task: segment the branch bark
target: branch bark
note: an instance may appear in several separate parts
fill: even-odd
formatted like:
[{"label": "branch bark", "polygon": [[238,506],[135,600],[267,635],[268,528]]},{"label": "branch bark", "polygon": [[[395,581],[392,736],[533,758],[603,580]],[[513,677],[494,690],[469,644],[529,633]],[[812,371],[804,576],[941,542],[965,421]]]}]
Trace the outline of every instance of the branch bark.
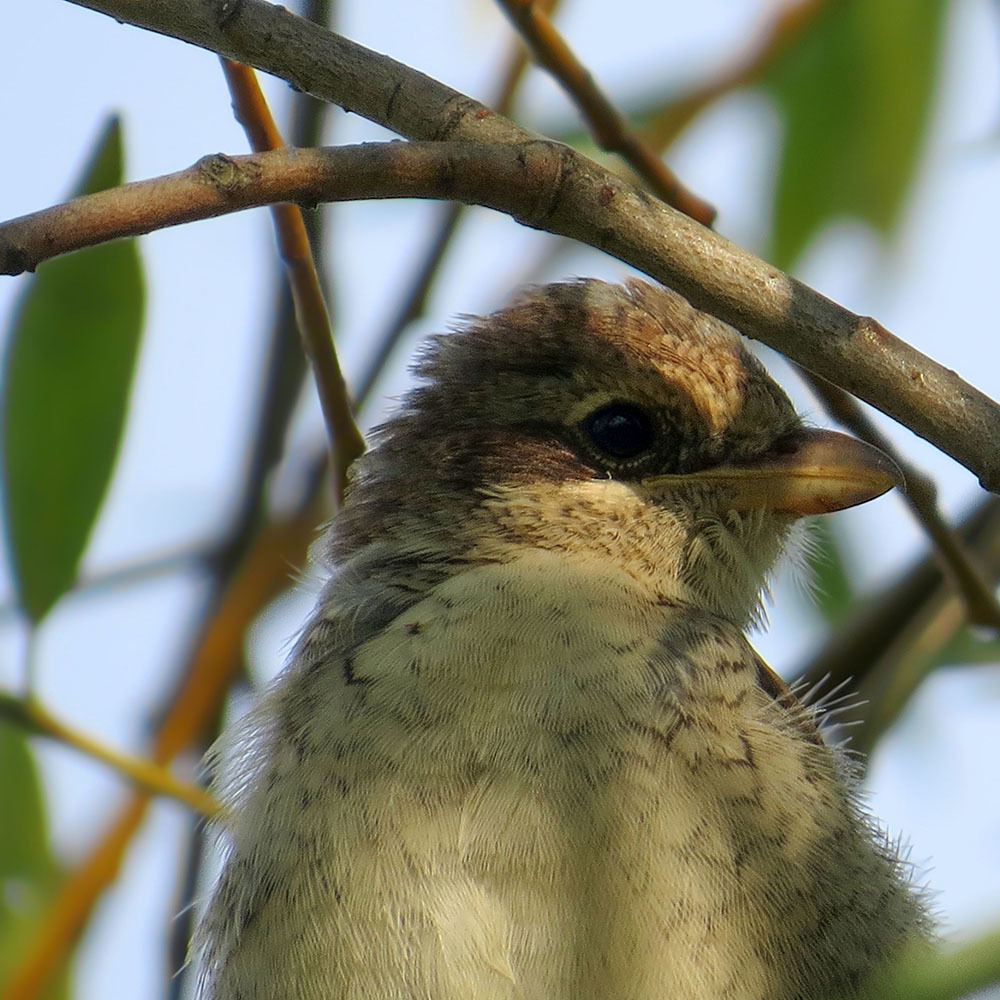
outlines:
[{"label": "branch bark", "polygon": [[398,197],[442,198],[483,205],[508,213],[522,224],[586,242],[632,265],[685,295],[692,303],[771,346],[899,420],[974,472],[987,490],[1000,491],[1000,455],[992,444],[1000,438],[1000,407],[951,372],[898,339],[871,318],[857,316],[561,144],[535,139],[523,143],[492,145],[446,142],[387,143],[313,150],[286,149],[241,157],[210,156],[179,174],[101,192],[0,226],[0,271],[24,270],[43,258],[93,242],[275,202]]}]

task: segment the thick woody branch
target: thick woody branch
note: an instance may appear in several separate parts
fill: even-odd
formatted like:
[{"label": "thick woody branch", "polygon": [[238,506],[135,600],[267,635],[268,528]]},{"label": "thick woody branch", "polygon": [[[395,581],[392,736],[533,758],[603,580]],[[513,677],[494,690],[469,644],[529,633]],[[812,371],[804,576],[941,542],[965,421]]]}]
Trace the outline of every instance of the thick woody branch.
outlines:
[{"label": "thick woody branch", "polygon": [[441,198],[483,205],[505,212],[524,224],[588,243],[632,265],[685,295],[692,303],[766,343],[899,420],[974,472],[987,490],[1000,491],[1000,455],[992,444],[1000,438],[1000,407],[951,372],[898,339],[871,318],[857,316],[562,145],[538,139],[518,145],[478,146],[465,143],[386,143],[316,150],[286,149],[241,157],[209,156],[182,173],[102,192],[0,226],[0,273],[25,270],[49,256],[95,242],[280,201],[313,201],[397,197]]},{"label": "thick woody branch", "polygon": [[[0,224],[0,274],[20,274],[55,256],[106,241],[282,202],[309,203],[397,198],[443,199],[483,205],[505,212],[526,225],[546,229],[559,194],[561,173],[577,155],[559,143],[538,140],[519,145],[507,144],[476,146],[453,142],[379,143],[312,149],[284,148],[244,156],[208,155],[184,171],[109,189]],[[564,211],[556,210],[556,224],[569,224]]]}]

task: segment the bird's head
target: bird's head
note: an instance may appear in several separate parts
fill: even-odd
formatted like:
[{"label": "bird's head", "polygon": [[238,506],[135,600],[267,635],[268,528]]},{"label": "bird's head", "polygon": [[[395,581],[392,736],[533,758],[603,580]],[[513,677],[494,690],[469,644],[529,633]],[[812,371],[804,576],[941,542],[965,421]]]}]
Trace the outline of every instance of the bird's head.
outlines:
[{"label": "bird's head", "polygon": [[556,550],[570,558],[614,564],[662,598],[720,613],[742,624],[755,612],[763,584],[794,520],[802,515],[841,509],[876,497],[900,481],[898,469],[879,451],[845,435],[804,427],[789,401],[729,325],[695,309],[676,293],[634,281],[622,286],[589,280],[534,288],[488,318],[472,318],[458,332],[434,338],[416,369],[425,382],[409,394],[400,413],[376,433],[374,450],[356,464],[346,507],[333,532],[333,558],[341,560],[365,545],[383,548],[387,557],[456,563],[511,559],[526,547]]}]

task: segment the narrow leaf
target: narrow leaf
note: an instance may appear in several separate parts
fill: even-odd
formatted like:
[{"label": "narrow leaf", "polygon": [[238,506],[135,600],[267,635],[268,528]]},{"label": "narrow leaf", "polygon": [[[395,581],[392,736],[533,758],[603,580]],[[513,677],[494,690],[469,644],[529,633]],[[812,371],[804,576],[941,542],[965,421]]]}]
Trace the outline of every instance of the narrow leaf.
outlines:
[{"label": "narrow leaf", "polygon": [[[144,307],[144,280],[135,240],[123,240],[84,250],[43,264],[27,286],[14,311],[2,368],[2,425],[4,524],[20,606],[37,623],[74,583],[79,564],[108,486],[120,443],[141,332]],[[119,184],[123,174],[121,125],[113,117],[102,131],[74,194],[88,193]]]},{"label": "narrow leaf", "polygon": [[1000,641],[976,635],[973,629],[967,627],[959,628],[937,653],[934,658],[934,666],[961,666],[979,664],[1000,664]]},{"label": "narrow leaf", "polygon": [[[0,723],[0,801],[3,805],[5,819],[0,825],[0,971],[0,983],[5,982],[35,932],[60,877],[59,867],[50,851],[46,814],[37,768],[27,740],[23,734],[8,724]],[[68,976],[64,973],[55,978],[39,1000],[54,1000],[68,996]]]},{"label": "narrow leaf", "polygon": [[784,137],[775,198],[771,259],[779,266],[788,268],[821,226],[834,217],[857,217],[884,233],[891,232],[913,176],[935,90],[944,35],[945,0],[839,0],[826,6],[802,39],[785,53],[765,79],[783,123]]}]

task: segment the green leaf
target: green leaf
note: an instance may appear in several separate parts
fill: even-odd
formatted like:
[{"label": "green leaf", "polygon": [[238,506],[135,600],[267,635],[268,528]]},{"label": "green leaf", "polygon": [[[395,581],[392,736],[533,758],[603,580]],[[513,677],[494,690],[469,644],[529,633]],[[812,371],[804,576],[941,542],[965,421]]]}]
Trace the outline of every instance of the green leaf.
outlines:
[{"label": "green leaf", "polygon": [[775,102],[784,127],[784,140],[777,181],[770,257],[778,266],[788,268],[823,224],[835,217],[859,217],[884,234],[892,231],[912,178],[936,87],[944,29],[945,0],[840,0],[826,5],[802,39],[785,53],[768,74],[765,83]]},{"label": "green leaf", "polygon": [[829,520],[825,518],[818,518],[810,526],[810,536],[807,556],[812,572],[813,590],[817,607],[826,621],[834,626],[843,621],[854,604],[855,597],[838,539]]},{"label": "green leaf", "polygon": [[955,666],[1000,663],[1000,640],[977,636],[972,628],[963,627],[958,629],[937,653],[934,658],[934,666]]},{"label": "green leaf", "polygon": [[[0,983],[5,982],[17,961],[23,958],[24,951],[44,914],[46,906],[61,877],[60,870],[50,851],[46,816],[38,773],[27,739],[14,727],[0,722],[0,800],[3,804],[4,819],[0,826]],[[43,1000],[55,1000],[69,996],[68,974],[64,972],[42,993]]]},{"label": "green leaf", "polygon": [[[0,411],[3,464],[4,524],[20,606],[34,623],[40,621],[71,586],[110,480],[120,443],[142,327],[145,294],[141,265],[135,240],[122,240],[76,252],[43,264],[27,286],[14,311],[3,362]],[[88,193],[119,184],[123,174],[121,125],[115,116],[103,129],[74,194]]]}]

